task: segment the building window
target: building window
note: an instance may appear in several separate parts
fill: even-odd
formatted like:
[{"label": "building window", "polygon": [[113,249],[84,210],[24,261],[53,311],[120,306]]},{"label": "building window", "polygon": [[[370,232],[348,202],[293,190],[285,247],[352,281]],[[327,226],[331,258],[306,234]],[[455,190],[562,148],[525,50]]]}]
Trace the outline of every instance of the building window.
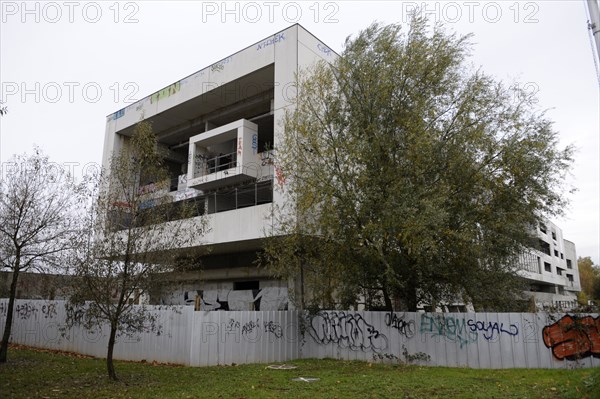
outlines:
[{"label": "building window", "polygon": [[556,270],[557,270],[557,274],[561,276],[562,276],[562,273],[564,269],[560,268],[557,267]]},{"label": "building window", "polygon": [[553,240],[556,240],[556,231],[555,233],[553,230],[552,235]]},{"label": "building window", "polygon": [[571,274],[566,274],[567,279],[571,282],[575,281],[574,280],[573,275]]},{"label": "building window", "polygon": [[547,262],[544,262],[544,268],[546,272],[550,272],[552,271],[551,266],[551,264]]},{"label": "building window", "polygon": [[568,269],[572,269],[572,261],[569,259],[566,260],[567,267]]},{"label": "building window", "polygon": [[540,223],[539,228],[540,231],[545,234],[547,233],[547,230],[545,224]]},{"label": "building window", "polygon": [[559,255],[559,254],[558,250],[554,250],[554,254],[557,258]]},{"label": "building window", "polygon": [[560,258],[563,259],[564,259],[564,254],[562,253],[560,253]]},{"label": "building window", "polygon": [[550,248],[550,244],[542,240],[539,240],[539,247],[540,251],[548,255],[551,255]]}]

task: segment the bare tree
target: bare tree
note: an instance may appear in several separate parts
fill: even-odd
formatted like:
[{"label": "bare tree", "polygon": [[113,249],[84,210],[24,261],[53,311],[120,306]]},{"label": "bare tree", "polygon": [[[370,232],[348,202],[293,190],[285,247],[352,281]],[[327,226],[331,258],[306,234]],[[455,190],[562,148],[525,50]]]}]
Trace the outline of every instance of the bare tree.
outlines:
[{"label": "bare tree", "polygon": [[12,160],[6,163],[3,175],[0,179],[0,268],[12,271],[8,309],[0,353],[0,362],[6,362],[8,345],[11,332],[13,312],[19,273],[29,271],[58,271],[64,266],[64,256],[72,247],[77,217],[75,210],[79,203],[81,190],[66,171],[57,164],[51,162],[38,148],[32,155],[13,156]]},{"label": "bare tree", "polygon": [[110,331],[107,350],[107,370],[110,379],[117,380],[113,362],[113,351],[118,335],[157,329],[152,314],[143,306],[136,306],[136,297],[143,292],[149,292],[162,274],[192,263],[197,259],[194,252],[206,230],[206,222],[203,203],[196,204],[192,201],[175,201],[169,193],[169,179],[150,124],[146,122],[140,122],[123,149],[112,157],[109,169],[99,179],[90,196],[90,211],[85,219],[75,261],[77,294],[71,298],[72,311],[68,325],[79,324],[88,329],[109,327]]}]

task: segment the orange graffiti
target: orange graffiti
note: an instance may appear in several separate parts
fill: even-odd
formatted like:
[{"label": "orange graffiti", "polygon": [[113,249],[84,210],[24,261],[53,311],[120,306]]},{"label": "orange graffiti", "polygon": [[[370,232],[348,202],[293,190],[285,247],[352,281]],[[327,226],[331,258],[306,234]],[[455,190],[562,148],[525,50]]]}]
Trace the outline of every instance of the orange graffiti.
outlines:
[{"label": "orange graffiti", "polygon": [[566,315],[556,322],[543,328],[542,332],[544,344],[551,349],[554,356],[560,360],[566,359],[573,360],[591,356],[600,357],[600,316],[595,318],[588,316],[579,318],[574,316]]}]

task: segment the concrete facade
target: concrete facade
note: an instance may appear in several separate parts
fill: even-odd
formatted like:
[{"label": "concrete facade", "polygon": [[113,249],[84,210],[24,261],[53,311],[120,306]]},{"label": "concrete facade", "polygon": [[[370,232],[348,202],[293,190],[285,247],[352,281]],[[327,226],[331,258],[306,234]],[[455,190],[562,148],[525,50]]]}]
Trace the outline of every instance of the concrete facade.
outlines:
[{"label": "concrete facade", "polygon": [[[197,204],[199,215],[206,209],[209,221],[209,231],[196,245],[210,247],[210,254],[199,261],[198,270],[167,277],[164,291],[153,295],[152,302],[167,304],[195,304],[204,310],[288,310],[288,282],[272,278],[262,269],[255,267],[256,253],[260,248],[260,241],[271,228],[271,208],[284,200],[278,188],[277,166],[273,160],[273,151],[282,135],[281,121],[285,113],[293,108],[295,74],[301,69],[306,68],[316,61],[332,59],[334,53],[323,43],[299,25],[293,25],[164,88],[137,102],[107,117],[103,159],[103,167],[108,168],[111,154],[126,146],[136,123],[142,119],[151,121],[171,174],[170,194],[175,201],[190,201]],[[186,221],[193,229],[197,219],[193,218]]]},{"label": "concrete facade", "polygon": [[[170,194],[175,201],[189,201],[195,203],[200,212],[208,212],[209,231],[196,246],[209,246],[211,252],[198,265],[198,270],[167,277],[164,291],[152,294],[153,303],[196,306],[206,310],[279,310],[293,308],[288,299],[288,291],[294,283],[275,279],[256,266],[256,254],[261,248],[261,239],[272,229],[271,212],[273,206],[282,205],[285,200],[280,188],[283,183],[278,171],[273,152],[282,138],[282,120],[286,111],[293,111],[295,74],[319,60],[332,61],[336,56],[332,50],[299,25],[293,25],[166,87],[107,117],[103,159],[103,166],[107,168],[111,154],[126,145],[137,122],[143,119],[151,121],[171,174]],[[540,307],[574,301],[580,288],[575,245],[563,239],[561,229],[548,221],[537,233],[540,241],[540,250],[534,249],[522,256],[520,269]],[[191,218],[186,221],[192,230],[199,219]]]}]

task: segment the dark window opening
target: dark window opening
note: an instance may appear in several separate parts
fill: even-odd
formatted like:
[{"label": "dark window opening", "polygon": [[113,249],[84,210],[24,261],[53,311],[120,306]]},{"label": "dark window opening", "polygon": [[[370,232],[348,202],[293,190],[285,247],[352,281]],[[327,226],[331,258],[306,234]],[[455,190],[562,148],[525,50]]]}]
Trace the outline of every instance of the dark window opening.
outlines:
[{"label": "dark window opening", "polygon": [[258,290],[259,288],[259,281],[253,281],[238,281],[233,283],[233,290]]},{"label": "dark window opening", "polygon": [[551,255],[550,248],[550,244],[542,240],[539,240],[539,247],[540,251],[548,255]]},{"label": "dark window opening", "polygon": [[552,237],[555,241],[556,239],[556,232],[553,231],[552,233]]},{"label": "dark window opening", "polygon": [[572,261],[569,259],[566,260],[567,268],[572,269]]},{"label": "dark window opening", "polygon": [[540,231],[545,234],[547,233],[547,230],[545,225],[540,223],[539,228]]},{"label": "dark window opening", "polygon": [[561,268],[559,268],[557,266],[556,271],[557,269],[557,274],[562,276],[562,272],[565,270]]},{"label": "dark window opening", "polygon": [[559,254],[558,250],[554,250],[554,254],[557,258],[559,255]]},{"label": "dark window opening", "polygon": [[551,264],[547,262],[544,262],[544,268],[546,272],[550,272],[552,271],[551,266]]},{"label": "dark window opening", "polygon": [[274,115],[266,115],[266,116],[254,119],[252,122],[256,123],[258,127],[258,133],[257,152],[259,153],[273,149],[274,135]]}]

